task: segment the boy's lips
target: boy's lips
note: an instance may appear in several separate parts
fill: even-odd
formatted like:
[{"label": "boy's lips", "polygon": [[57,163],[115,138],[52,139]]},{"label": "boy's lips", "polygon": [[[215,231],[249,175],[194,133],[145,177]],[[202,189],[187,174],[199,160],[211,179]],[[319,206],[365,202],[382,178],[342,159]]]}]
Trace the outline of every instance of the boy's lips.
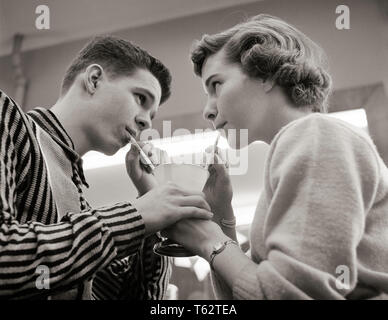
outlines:
[{"label": "boy's lips", "polygon": [[135,138],[137,137],[137,133],[136,131],[132,129],[127,127],[126,130],[131,136]]}]

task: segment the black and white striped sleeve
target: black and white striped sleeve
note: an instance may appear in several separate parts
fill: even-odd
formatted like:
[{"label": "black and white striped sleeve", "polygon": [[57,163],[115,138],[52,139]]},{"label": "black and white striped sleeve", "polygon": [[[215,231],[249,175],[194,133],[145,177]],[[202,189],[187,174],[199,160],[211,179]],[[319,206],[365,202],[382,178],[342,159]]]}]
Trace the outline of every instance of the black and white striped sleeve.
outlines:
[{"label": "black and white striped sleeve", "polygon": [[[23,298],[47,296],[57,292],[71,288],[88,279],[100,269],[108,265],[113,259],[127,256],[137,251],[141,245],[144,238],[144,222],[140,215],[130,203],[124,202],[113,206],[90,210],[79,213],[69,213],[65,215],[60,223],[48,225],[37,222],[19,223],[15,218],[18,212],[16,201],[17,195],[17,181],[21,170],[20,163],[26,156],[21,143],[26,141],[25,136],[27,134],[23,127],[21,111],[7,96],[1,93],[0,98],[0,250],[0,298]],[[49,289],[40,290],[36,287],[37,271],[37,266],[45,266],[49,272]]]},{"label": "black and white striped sleeve", "polygon": [[93,297],[98,300],[162,300],[165,298],[172,270],[171,266],[172,258],[157,255],[153,251],[154,244],[159,240],[154,234],[145,239],[142,246],[136,254],[120,260],[115,260],[107,267],[97,273],[93,280]]},{"label": "black and white striped sleeve", "polygon": [[162,300],[165,298],[172,271],[172,258],[158,255],[153,252],[154,245],[161,240],[155,235],[146,238],[145,243],[143,249],[143,261],[145,278],[146,296],[146,300]]}]

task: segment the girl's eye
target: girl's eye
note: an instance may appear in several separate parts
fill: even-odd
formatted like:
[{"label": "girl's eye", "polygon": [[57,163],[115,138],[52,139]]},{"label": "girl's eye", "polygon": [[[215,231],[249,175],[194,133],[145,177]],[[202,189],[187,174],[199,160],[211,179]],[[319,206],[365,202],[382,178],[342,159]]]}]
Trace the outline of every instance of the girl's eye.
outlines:
[{"label": "girl's eye", "polygon": [[146,97],[144,95],[136,93],[135,96],[138,104],[142,106],[144,105],[146,101]]},{"label": "girl's eye", "polygon": [[212,84],[213,90],[216,94],[219,87],[221,84],[219,81],[214,81]]}]

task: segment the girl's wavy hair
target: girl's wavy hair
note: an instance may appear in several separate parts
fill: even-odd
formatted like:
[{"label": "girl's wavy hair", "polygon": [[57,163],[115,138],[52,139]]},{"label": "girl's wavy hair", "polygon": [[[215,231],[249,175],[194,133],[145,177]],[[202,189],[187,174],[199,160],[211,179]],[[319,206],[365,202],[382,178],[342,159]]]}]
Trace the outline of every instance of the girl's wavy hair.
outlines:
[{"label": "girl's wavy hair", "polygon": [[194,71],[198,76],[202,76],[202,68],[206,58],[224,49],[229,63],[240,63],[245,73],[254,78],[259,78],[272,81],[282,87],[297,107],[311,106],[313,112],[327,112],[327,102],[331,88],[331,78],[326,70],[327,62],[326,57],[322,49],[304,34],[284,21],[276,17],[264,14],[260,14],[223,32],[211,35],[205,34],[200,41],[195,41],[191,54],[191,59],[194,64]]}]

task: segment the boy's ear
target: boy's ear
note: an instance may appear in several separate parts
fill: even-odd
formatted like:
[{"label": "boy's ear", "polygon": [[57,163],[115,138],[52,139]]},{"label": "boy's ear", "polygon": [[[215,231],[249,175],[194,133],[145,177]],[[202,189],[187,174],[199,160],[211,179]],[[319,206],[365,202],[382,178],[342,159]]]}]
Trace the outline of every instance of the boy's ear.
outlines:
[{"label": "boy's ear", "polygon": [[263,79],[263,88],[266,93],[270,92],[274,86],[275,84],[273,80],[269,78],[265,79]]},{"label": "boy's ear", "polygon": [[103,68],[98,64],[92,64],[87,67],[84,74],[84,77],[83,77],[85,89],[89,94],[93,95],[96,91],[101,80],[103,75]]}]

